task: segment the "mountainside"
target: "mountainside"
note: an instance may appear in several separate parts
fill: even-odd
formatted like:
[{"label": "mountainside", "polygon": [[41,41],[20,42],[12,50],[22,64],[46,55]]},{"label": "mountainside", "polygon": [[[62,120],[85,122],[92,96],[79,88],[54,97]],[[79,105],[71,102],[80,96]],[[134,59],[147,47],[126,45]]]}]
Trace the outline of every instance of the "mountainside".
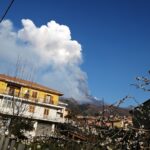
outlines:
[{"label": "mountainside", "polygon": [[71,110],[72,113],[76,115],[85,115],[94,116],[101,112],[103,112],[104,109],[105,115],[114,114],[120,115],[122,116],[126,115],[125,116],[129,115],[129,109],[125,108],[122,108],[113,106],[109,107],[111,106],[107,104],[103,104],[103,102],[101,101],[95,100],[90,103],[85,103],[81,104],[76,101],[75,99],[71,98],[62,98],[59,100],[68,104],[68,109]]}]

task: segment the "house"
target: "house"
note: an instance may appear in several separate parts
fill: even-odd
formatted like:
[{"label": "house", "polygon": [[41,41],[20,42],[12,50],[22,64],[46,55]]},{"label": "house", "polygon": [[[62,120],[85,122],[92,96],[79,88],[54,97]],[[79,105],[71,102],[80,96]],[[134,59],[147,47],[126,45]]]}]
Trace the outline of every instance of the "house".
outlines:
[{"label": "house", "polygon": [[131,116],[125,116],[117,119],[116,117],[114,120],[110,121],[111,122],[111,126],[114,127],[127,129],[129,125],[132,125],[132,120]]},{"label": "house", "polygon": [[85,124],[90,126],[95,125],[100,126],[100,122],[96,121],[98,120],[98,117],[92,116],[83,116],[79,115],[77,116],[76,117],[77,121],[82,125],[86,125]]},{"label": "house", "polygon": [[34,136],[49,135],[53,133],[55,129],[55,125],[59,123],[64,123],[65,121],[65,117],[67,104],[59,102],[59,97],[63,95],[62,93],[58,91],[41,85],[34,82],[29,81],[14,77],[8,76],[9,75],[0,74],[0,115],[3,116],[7,116],[11,118],[11,116],[16,116],[23,117],[31,119],[35,121],[34,125],[35,129],[31,136]]},{"label": "house", "polygon": [[142,128],[144,129],[148,129],[149,131],[150,127],[150,99],[149,99],[140,105],[136,107],[132,110],[131,109],[130,113],[132,116],[133,126],[138,129]]}]

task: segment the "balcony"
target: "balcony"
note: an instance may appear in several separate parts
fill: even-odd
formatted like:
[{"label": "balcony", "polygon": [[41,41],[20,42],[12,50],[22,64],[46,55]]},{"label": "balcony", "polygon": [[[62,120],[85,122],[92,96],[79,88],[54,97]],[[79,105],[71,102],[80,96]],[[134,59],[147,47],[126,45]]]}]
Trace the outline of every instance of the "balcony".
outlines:
[{"label": "balcony", "polygon": [[63,113],[63,110],[57,110],[57,113]]},{"label": "balcony", "polygon": [[34,112],[30,112],[29,109],[30,103],[21,103],[24,101],[21,101],[15,98],[14,100],[12,96],[8,96],[0,94],[0,114],[11,116],[18,116],[28,118],[35,120],[39,120],[51,122],[63,123],[64,119],[60,117],[57,116],[57,109],[53,109],[51,106],[50,110],[53,110],[53,114],[50,113],[49,115],[43,115],[44,113],[45,108],[47,108],[47,107],[39,105],[35,105],[34,104],[35,108]]},{"label": "balcony", "polygon": [[10,97],[9,96],[19,100],[22,100],[34,103],[42,104],[45,105],[43,104],[48,105],[52,107],[53,105],[54,107],[58,105],[54,105],[54,103],[50,101],[49,102],[45,99],[47,98],[40,97],[36,95],[31,95],[28,93],[22,93],[19,91],[12,90],[10,91],[11,90],[0,89],[0,94],[3,95]]}]

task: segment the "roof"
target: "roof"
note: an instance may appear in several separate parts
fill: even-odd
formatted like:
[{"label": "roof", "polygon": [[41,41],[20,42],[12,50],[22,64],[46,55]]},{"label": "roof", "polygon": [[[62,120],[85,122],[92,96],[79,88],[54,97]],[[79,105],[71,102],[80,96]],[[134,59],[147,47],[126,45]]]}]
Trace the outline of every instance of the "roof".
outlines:
[{"label": "roof", "polygon": [[[131,110],[128,112],[131,114],[136,110],[141,107],[149,107],[150,105],[150,99],[149,99],[145,101],[141,104],[139,104],[139,105],[135,107]],[[139,110],[138,109],[138,111],[139,111]]]},{"label": "roof", "polygon": [[145,106],[150,105],[150,99],[149,99],[145,101],[134,108],[134,109]]},{"label": "roof", "polygon": [[149,99],[144,102],[142,103],[145,105],[150,103],[150,99]]},{"label": "roof", "polygon": [[45,86],[39,84],[31,81],[25,80],[17,77],[7,76],[9,75],[0,74],[0,81],[4,81],[10,83],[14,83],[22,86],[31,88],[42,91],[50,93],[56,94],[60,96],[64,95],[62,93],[58,91]]}]

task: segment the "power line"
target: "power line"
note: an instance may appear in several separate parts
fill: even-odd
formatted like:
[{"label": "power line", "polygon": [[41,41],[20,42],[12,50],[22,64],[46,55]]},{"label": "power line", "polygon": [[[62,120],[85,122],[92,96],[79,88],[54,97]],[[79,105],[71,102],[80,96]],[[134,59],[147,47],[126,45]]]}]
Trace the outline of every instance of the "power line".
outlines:
[{"label": "power line", "polygon": [[11,1],[7,8],[2,16],[0,20],[0,24],[2,22],[8,12],[14,1],[15,0],[11,0]]}]

